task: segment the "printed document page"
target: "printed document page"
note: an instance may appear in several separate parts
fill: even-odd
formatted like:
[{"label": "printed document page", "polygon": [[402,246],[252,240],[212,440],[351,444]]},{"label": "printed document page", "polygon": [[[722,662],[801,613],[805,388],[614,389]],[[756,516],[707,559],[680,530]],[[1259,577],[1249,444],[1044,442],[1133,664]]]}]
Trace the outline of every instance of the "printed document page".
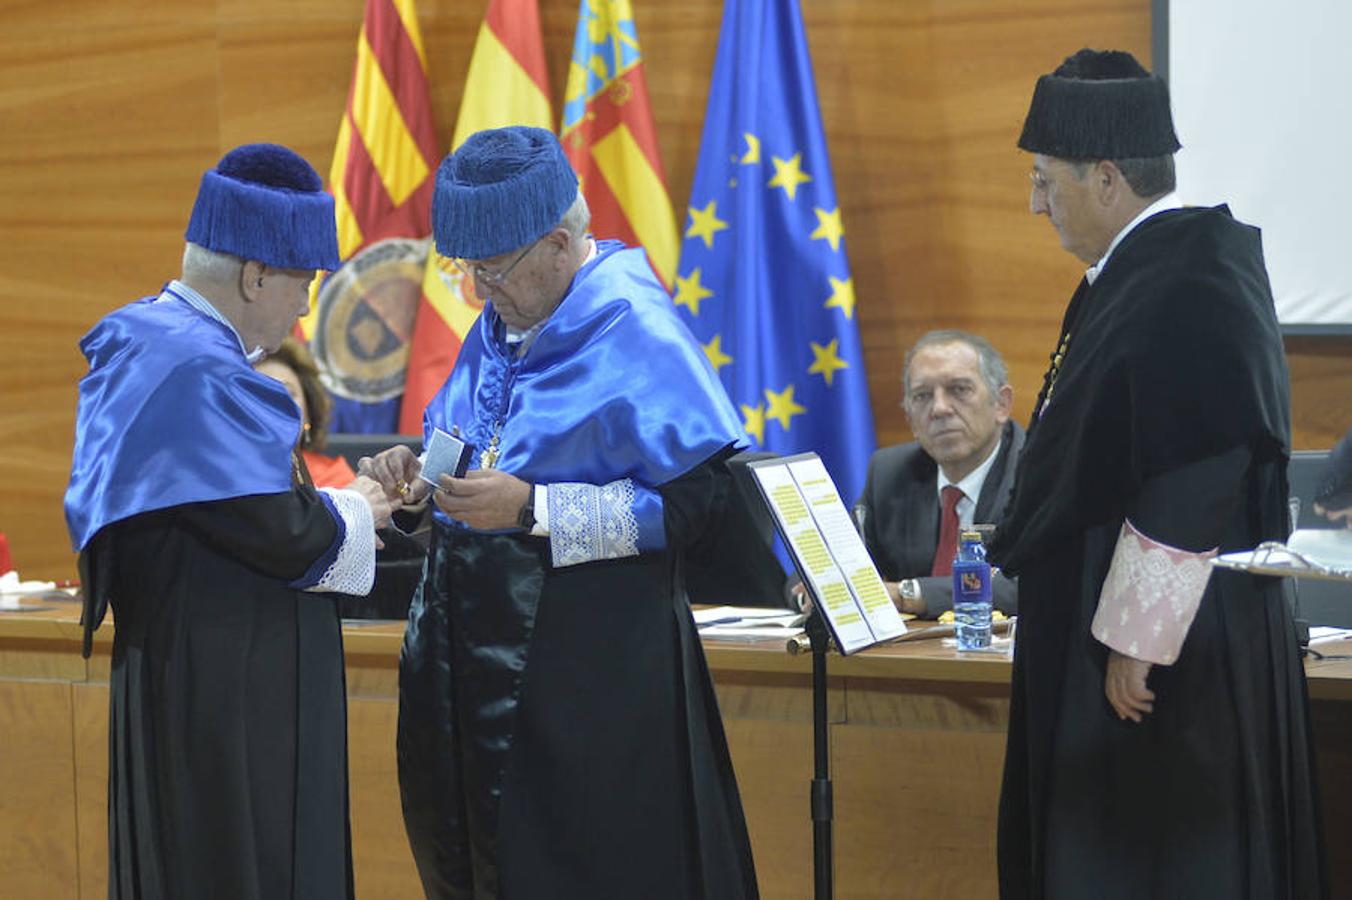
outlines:
[{"label": "printed document page", "polygon": [[780,460],[752,463],[751,470],[810,589],[826,619],[842,653],[847,654],[904,633],[906,629],[849,518],[828,473],[814,453]]},{"label": "printed document page", "polygon": [[820,458],[814,456],[790,462],[788,467],[821,533],[838,568],[844,573],[849,587],[870,628],[876,642],[886,641],[905,633],[907,629],[868,553],[866,547],[841,499],[831,478]]}]

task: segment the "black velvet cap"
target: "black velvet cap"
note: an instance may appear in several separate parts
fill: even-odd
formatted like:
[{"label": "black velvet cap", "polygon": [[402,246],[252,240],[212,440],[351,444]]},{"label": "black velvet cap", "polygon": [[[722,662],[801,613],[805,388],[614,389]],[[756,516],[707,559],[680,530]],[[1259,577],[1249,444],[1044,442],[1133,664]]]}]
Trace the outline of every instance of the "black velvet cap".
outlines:
[{"label": "black velvet cap", "polygon": [[1174,131],[1167,84],[1143,68],[1129,52],[1083,49],[1066,59],[1053,73],[1039,77],[1018,145],[1021,149],[1061,159],[1089,160],[1155,157],[1175,153],[1181,146]]}]

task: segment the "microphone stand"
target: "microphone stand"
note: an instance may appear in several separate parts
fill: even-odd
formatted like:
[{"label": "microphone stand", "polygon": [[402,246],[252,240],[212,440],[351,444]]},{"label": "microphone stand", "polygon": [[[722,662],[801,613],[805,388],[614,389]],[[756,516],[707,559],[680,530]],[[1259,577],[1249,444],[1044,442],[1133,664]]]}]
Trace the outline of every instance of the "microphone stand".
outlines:
[{"label": "microphone stand", "polygon": [[810,642],[813,660],[813,711],[814,775],[810,790],[810,805],[813,830],[814,900],[831,900],[833,893],[833,852],[832,843],[833,811],[832,783],[830,777],[828,702],[826,660],[830,645],[830,636],[821,613],[814,609],[806,621],[804,627]]}]

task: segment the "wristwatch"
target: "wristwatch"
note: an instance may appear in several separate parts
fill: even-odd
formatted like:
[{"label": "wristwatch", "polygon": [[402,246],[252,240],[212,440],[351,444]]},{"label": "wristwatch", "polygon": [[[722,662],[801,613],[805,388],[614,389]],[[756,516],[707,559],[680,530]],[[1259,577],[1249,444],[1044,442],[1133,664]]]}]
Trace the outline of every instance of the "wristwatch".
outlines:
[{"label": "wristwatch", "polygon": [[524,530],[530,531],[534,528],[537,522],[534,505],[535,489],[533,484],[530,489],[530,493],[527,502],[523,504],[518,514],[517,525]]},{"label": "wristwatch", "polygon": [[921,585],[917,578],[907,578],[901,580],[898,584],[899,595],[902,601],[903,612],[913,612],[919,608],[921,601]]}]

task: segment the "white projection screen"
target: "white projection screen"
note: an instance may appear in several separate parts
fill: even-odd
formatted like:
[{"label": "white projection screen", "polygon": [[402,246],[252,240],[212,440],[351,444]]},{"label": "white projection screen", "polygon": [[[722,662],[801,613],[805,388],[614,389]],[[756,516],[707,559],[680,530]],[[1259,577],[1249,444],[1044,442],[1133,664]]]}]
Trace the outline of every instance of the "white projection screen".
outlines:
[{"label": "white projection screen", "polygon": [[1177,157],[1179,191],[1185,203],[1197,205],[1228,203],[1236,217],[1261,228],[1279,318],[1290,334],[1318,325],[1310,331],[1352,332],[1352,118],[1352,2],[1341,0],[1155,0],[1155,59],[1167,44],[1165,75],[1171,88],[1175,124],[1183,147]]}]

